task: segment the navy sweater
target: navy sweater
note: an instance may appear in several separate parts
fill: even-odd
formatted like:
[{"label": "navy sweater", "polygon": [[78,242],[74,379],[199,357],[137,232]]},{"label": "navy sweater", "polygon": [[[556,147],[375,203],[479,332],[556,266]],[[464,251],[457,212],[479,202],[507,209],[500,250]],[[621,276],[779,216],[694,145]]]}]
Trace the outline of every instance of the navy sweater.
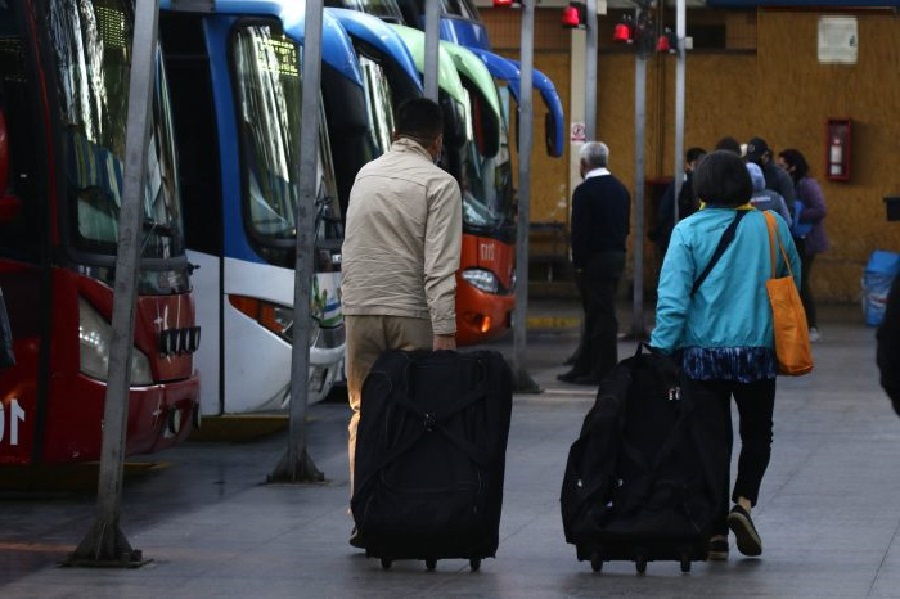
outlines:
[{"label": "navy sweater", "polygon": [[627,189],[618,179],[611,175],[602,175],[589,178],[577,186],[573,194],[571,235],[572,255],[573,264],[577,268],[585,267],[591,256],[600,252],[617,251],[625,252],[630,223],[630,195]]}]

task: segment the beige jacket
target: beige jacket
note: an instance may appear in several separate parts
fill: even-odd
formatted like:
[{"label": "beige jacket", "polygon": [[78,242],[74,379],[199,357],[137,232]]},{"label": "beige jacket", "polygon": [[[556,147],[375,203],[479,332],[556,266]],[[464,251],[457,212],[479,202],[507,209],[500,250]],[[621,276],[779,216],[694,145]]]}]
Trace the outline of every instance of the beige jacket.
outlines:
[{"label": "beige jacket", "polygon": [[359,171],[350,194],[342,254],[342,313],[349,315],[380,315],[430,318],[434,334],[446,335],[455,333],[455,273],[459,266],[462,234],[462,207],[460,190],[456,180],[433,163],[430,155],[420,144],[403,138],[393,143],[389,152],[367,164]]}]

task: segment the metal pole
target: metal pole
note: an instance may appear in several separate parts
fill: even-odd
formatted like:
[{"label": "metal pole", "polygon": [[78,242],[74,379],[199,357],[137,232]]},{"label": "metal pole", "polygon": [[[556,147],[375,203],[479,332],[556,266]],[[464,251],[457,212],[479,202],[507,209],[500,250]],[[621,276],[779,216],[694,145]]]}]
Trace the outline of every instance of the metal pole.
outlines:
[{"label": "metal pole", "polygon": [[683,183],[684,157],[684,129],[685,107],[685,50],[684,46],[685,32],[685,20],[686,4],[685,0],[676,0],[676,50],[675,95],[675,134],[674,163],[674,183],[675,197],[674,218],[677,223],[679,219],[679,204],[678,200]]},{"label": "metal pole", "polygon": [[438,58],[440,34],[440,19],[441,7],[438,0],[425,0],[426,5],[424,78],[425,96],[433,101],[438,102]]},{"label": "metal pole", "polygon": [[316,467],[308,453],[306,434],[306,421],[308,402],[309,361],[311,325],[310,307],[315,245],[315,222],[317,187],[318,141],[323,0],[306,0],[305,27],[302,72],[301,124],[300,137],[295,143],[295,166],[299,175],[298,202],[296,212],[296,249],[294,291],[291,384],[288,448],[268,478],[269,482],[292,482],[321,481],[325,477]]},{"label": "metal pole", "polygon": [[633,230],[634,234],[634,284],[632,336],[639,339],[645,337],[643,296],[644,246],[644,184],[645,170],[644,166],[645,142],[645,105],[646,71],[647,58],[639,53],[636,58],[635,78],[635,214]]},{"label": "metal pole", "polygon": [[102,446],[98,485],[98,511],[94,524],[66,562],[74,566],[104,566],[137,567],[148,561],[143,559],[141,551],[132,549],[120,526],[123,466],[130,391],[130,363],[134,338],[135,313],[143,220],[143,198],[147,175],[147,156],[157,52],[157,29],[158,7],[156,0],[137,0],[136,6],[127,122],[122,206],[120,212],[107,384],[102,431]]},{"label": "metal pole", "polygon": [[587,0],[586,7],[585,69],[585,98],[584,102],[585,124],[585,140],[597,140],[596,120],[597,110],[597,72],[598,50],[598,31],[597,0]]},{"label": "metal pole", "polygon": [[514,331],[514,367],[516,391],[538,393],[540,389],[527,373],[526,363],[527,345],[528,240],[530,219],[530,193],[531,185],[530,160],[532,151],[533,115],[532,87],[533,83],[533,39],[535,15],[535,0],[525,0],[524,10],[521,25],[521,88],[519,103],[518,191],[516,266],[517,278],[515,293],[516,299]]}]

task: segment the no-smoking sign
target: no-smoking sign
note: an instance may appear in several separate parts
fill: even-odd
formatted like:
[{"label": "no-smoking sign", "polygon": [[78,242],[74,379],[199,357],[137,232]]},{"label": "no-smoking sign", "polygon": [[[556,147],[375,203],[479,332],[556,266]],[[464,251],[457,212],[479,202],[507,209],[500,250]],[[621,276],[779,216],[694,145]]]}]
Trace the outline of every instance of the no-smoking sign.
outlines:
[{"label": "no-smoking sign", "polygon": [[573,122],[571,125],[571,142],[584,142],[586,139],[586,127],[584,122]]}]

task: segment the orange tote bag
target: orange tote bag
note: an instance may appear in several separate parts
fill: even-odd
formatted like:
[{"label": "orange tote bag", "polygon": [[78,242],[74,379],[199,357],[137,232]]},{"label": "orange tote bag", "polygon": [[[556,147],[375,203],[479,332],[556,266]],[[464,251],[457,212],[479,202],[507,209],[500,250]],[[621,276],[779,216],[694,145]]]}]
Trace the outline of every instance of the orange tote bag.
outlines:
[{"label": "orange tote bag", "polygon": [[[807,374],[813,370],[813,361],[806,315],[794,280],[789,261],[782,243],[774,216],[768,212],[764,212],[769,235],[771,270],[771,277],[765,282],[773,314],[773,324],[776,355],[780,375],[799,376]],[[776,239],[788,270],[788,276],[777,278]]]}]

